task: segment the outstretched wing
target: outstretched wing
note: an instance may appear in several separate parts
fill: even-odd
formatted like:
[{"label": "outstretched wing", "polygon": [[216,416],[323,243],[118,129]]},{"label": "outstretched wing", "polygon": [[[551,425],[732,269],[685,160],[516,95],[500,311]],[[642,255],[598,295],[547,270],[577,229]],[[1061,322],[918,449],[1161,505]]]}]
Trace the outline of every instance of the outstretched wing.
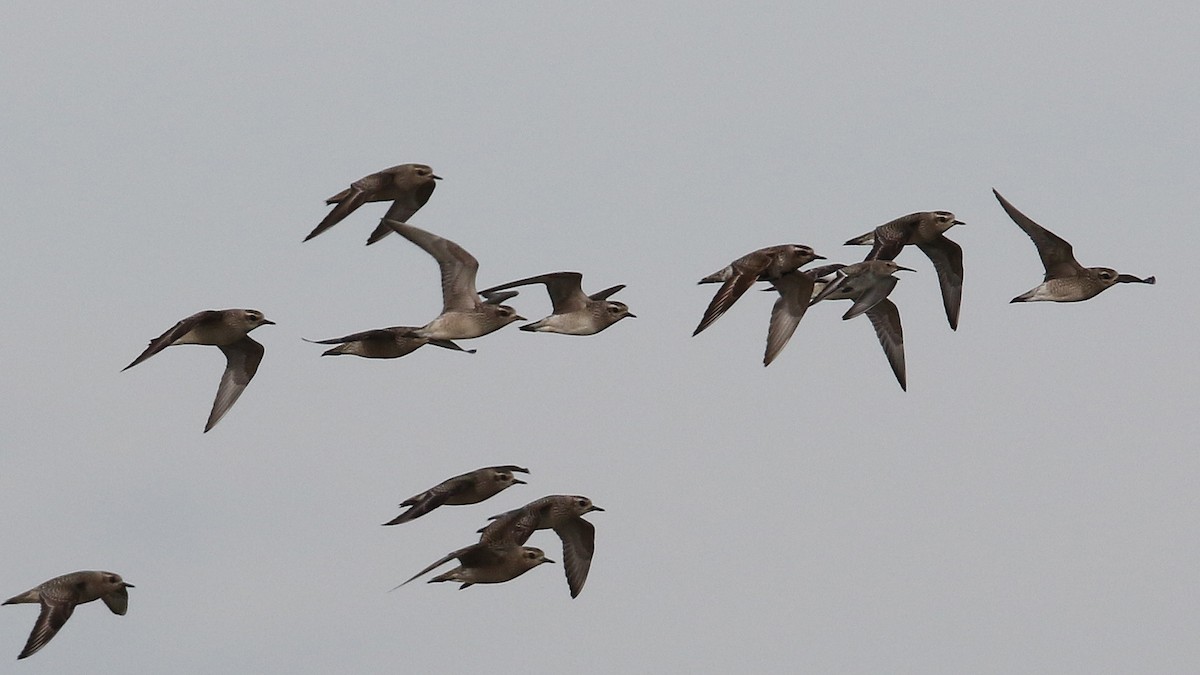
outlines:
[{"label": "outstretched wing", "polygon": [[578,597],[586,581],[594,551],[595,528],[591,523],[581,518],[575,518],[555,529],[563,544],[563,563],[571,597]]},{"label": "outstretched wing", "polygon": [[952,329],[957,329],[961,300],[963,276],[962,250],[959,245],[942,235],[931,243],[918,243],[917,245],[932,261],[937,273],[947,319]]},{"label": "outstretched wing", "polygon": [[773,308],[770,320],[763,366],[770,365],[790,340],[810,303],[814,281],[807,273],[796,271],[781,276],[772,283],[780,295]]},{"label": "outstretched wing", "polygon": [[1072,245],[1041,226],[1018,210],[993,188],[993,193],[1010,217],[1031,239],[1037,249],[1045,270],[1044,282],[1054,278],[1061,278],[1075,276],[1087,276],[1087,271],[1074,259]]},{"label": "outstretched wing", "polygon": [[71,616],[76,606],[73,601],[63,602],[49,602],[42,600],[40,613],[24,647],[17,660],[23,659],[35,653],[47,644],[57,633]]},{"label": "outstretched wing", "polygon": [[147,348],[135,360],[121,370],[126,370],[146,360],[161,351],[204,321],[217,320],[222,316],[222,312],[218,310],[205,310],[192,315],[181,320],[157,338],[151,340]]},{"label": "outstretched wing", "polygon": [[424,250],[436,260],[440,268],[443,299],[443,312],[474,310],[480,303],[476,289],[476,276],[479,262],[469,253],[459,245],[449,240],[411,225],[385,218],[384,222],[397,232]]},{"label": "outstretched wing", "polygon": [[906,391],[906,373],[903,344],[903,332],[897,307],[890,300],[884,299],[865,312],[872,324],[885,355],[902,389]]},{"label": "outstretched wing", "polygon": [[227,365],[220,382],[214,403],[204,430],[209,431],[225,414],[240,396],[256,372],[264,354],[265,348],[247,335],[240,340],[228,345],[223,345],[219,347],[227,359]]}]

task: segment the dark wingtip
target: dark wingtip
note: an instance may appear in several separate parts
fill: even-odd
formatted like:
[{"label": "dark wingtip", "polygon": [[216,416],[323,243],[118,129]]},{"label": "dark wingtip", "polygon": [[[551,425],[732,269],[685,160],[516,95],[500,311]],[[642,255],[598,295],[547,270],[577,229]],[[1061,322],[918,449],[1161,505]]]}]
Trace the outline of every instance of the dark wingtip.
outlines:
[{"label": "dark wingtip", "polygon": [[1019,297],[1014,297],[1011,301],[1010,299],[1010,304],[1014,303],[1023,302],[1025,301],[1022,298],[1018,296]]},{"label": "dark wingtip", "polygon": [[1156,284],[1156,280],[1155,276],[1150,276],[1143,280],[1143,283],[1151,284],[1152,285]]}]

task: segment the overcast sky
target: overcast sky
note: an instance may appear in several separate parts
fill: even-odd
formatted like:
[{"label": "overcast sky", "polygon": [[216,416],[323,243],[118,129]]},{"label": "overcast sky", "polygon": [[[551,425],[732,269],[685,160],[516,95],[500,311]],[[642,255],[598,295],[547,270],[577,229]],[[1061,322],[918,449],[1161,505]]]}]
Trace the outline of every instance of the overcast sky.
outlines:
[{"label": "overcast sky", "polygon": [[[4,227],[0,376],[0,598],[75,569],[112,569],[134,584],[126,617],[86,604],[38,655],[0,670],[29,673],[742,672],[947,673],[1184,672],[1200,668],[1200,568],[1195,270],[1198,230],[1200,12],[1194,3],[1034,3],[741,4],[577,3],[244,3],[30,3],[8,9],[0,26]],[[466,344],[476,355],[427,348],[395,361],[319,357],[321,348],[301,341],[432,319],[441,304],[433,259],[397,235],[363,246],[386,206],[369,204],[317,239],[300,242],[328,210],[322,201],[364,175],[401,162],[429,163],[444,180],[411,223],[456,241],[479,259],[481,287],[548,271],[579,270],[590,293],[616,284],[637,317],[587,339],[506,329]],[[932,264],[916,249],[900,254],[907,273],[892,295],[904,320],[909,392],[900,392],[866,318],[840,321],[846,302],[814,306],[771,368],[760,365],[773,295],[751,292],[707,332],[689,337],[715,289],[694,282],[744,253],[767,245],[802,242],[833,261],[856,262],[867,251],[841,242],[908,212],[953,210],[966,265],[960,329],[947,328]],[[446,583],[390,588],[448,551],[472,542],[486,517],[554,492],[585,494],[608,511],[592,514],[597,548],[586,589],[572,601],[560,565],[543,566],[508,584],[459,590]],[[191,312],[230,307],[258,308],[277,323],[252,333],[267,351],[255,381],[212,433],[201,434],[225,360],[215,347],[176,347],[123,374],[148,341]],[[1159,279],[1157,286],[1121,285],[1084,304],[1007,304],[1043,276],[1034,246],[997,205],[990,188],[1072,244],[1081,263]],[[446,507],[405,526],[382,528],[401,500],[459,472],[509,462],[531,468],[528,481],[476,506]],[[16,658],[38,613],[35,606],[0,607],[0,663]],[[511,303],[531,320],[550,313],[545,293],[532,286]],[[561,561],[559,540],[541,531],[529,542]]]}]

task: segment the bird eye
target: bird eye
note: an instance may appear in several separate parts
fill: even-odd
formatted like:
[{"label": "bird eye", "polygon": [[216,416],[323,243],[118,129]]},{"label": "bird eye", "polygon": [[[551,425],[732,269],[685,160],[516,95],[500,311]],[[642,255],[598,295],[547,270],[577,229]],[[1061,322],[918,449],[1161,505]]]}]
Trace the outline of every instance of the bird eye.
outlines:
[{"label": "bird eye", "polygon": [[588,500],[584,499],[580,499],[576,502],[578,506],[582,507],[586,507],[588,504]]}]

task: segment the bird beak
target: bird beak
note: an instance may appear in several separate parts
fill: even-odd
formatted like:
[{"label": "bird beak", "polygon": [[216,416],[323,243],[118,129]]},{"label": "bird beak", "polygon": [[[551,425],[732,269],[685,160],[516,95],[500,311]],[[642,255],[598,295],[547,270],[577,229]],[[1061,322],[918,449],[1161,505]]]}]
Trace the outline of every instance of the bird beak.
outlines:
[{"label": "bird beak", "polygon": [[626,313],[628,314],[624,315],[630,318],[637,318],[637,316],[631,313]]},{"label": "bird beak", "polygon": [[524,317],[519,315],[516,315],[514,320],[525,321],[529,320]]},{"label": "bird beak", "polygon": [[1117,278],[1117,282],[1128,283],[1136,283],[1155,284],[1157,280],[1153,276],[1143,279],[1127,274],[1119,274]]},{"label": "bird beak", "polygon": [[276,325],[276,322],[269,320],[264,318],[261,324],[262,325]]},{"label": "bird beak", "polygon": [[442,176],[441,178],[440,176],[431,174],[431,177],[436,180],[442,180]]},{"label": "bird beak", "polygon": [[513,484],[527,484],[525,481],[515,478],[512,481]]},{"label": "bird beak", "polygon": [[551,563],[551,564],[555,563],[555,561],[548,558],[543,558],[541,562],[544,563]]},{"label": "bird beak", "polygon": [[916,270],[909,268],[901,266],[897,266],[897,271],[911,271],[915,272]]},{"label": "bird beak", "polygon": [[826,260],[827,258],[823,256],[814,254],[813,257],[814,260]]},{"label": "bird beak", "polygon": [[133,588],[136,587],[132,584],[127,583],[123,582],[123,586],[127,588]]},{"label": "bird beak", "polygon": [[591,511],[598,511],[602,512],[606,509],[593,505],[590,510]]},{"label": "bird beak", "polygon": [[966,223],[962,221],[956,220],[954,220],[952,224],[953,225],[965,225]]}]

